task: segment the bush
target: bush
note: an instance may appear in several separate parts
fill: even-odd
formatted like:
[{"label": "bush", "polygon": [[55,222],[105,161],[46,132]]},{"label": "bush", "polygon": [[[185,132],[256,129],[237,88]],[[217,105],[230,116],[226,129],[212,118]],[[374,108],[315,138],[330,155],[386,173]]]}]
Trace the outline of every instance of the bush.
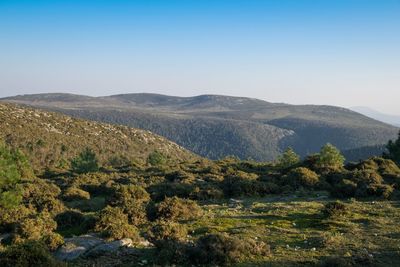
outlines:
[{"label": "bush", "polygon": [[152,166],[158,166],[163,165],[165,164],[167,160],[166,158],[161,152],[157,151],[152,151],[154,152],[150,153],[147,159],[147,163]]},{"label": "bush", "polygon": [[133,164],[131,162],[127,157],[120,155],[112,155],[108,160],[108,165],[112,167],[113,168],[120,168],[127,167]]},{"label": "bush", "polygon": [[125,214],[128,214],[129,222],[135,225],[140,225],[146,221],[146,214],[145,203],[150,202],[150,196],[145,189],[139,186],[133,185],[119,185],[115,190],[111,197],[108,201],[111,206],[116,206],[121,208]]},{"label": "bush", "polygon": [[71,160],[71,163],[72,171],[79,174],[85,173],[94,172],[98,171],[99,169],[98,161],[96,155],[90,148],[87,148],[81,152],[78,156]]},{"label": "bush", "polygon": [[63,199],[66,201],[82,200],[86,200],[90,199],[90,193],[76,187],[70,187],[64,192],[63,197]]},{"label": "bush", "polygon": [[25,205],[33,208],[40,212],[45,211],[53,213],[51,214],[56,214],[63,211],[65,208],[63,203],[57,198],[61,191],[58,186],[40,179],[37,179],[33,182],[27,183],[22,185],[23,195],[23,200]]},{"label": "bush", "polygon": [[182,198],[189,198],[191,195],[194,189],[193,185],[178,183],[171,183],[167,182],[165,183],[161,183],[153,185],[148,188],[149,193],[151,193],[151,198],[155,201],[160,201],[166,198],[167,197],[171,197],[176,196]]},{"label": "bush", "polygon": [[379,184],[383,183],[383,179],[382,177],[377,171],[373,170],[356,170],[353,174],[353,180],[361,184]]},{"label": "bush", "polygon": [[357,184],[352,181],[347,179],[344,179],[337,183],[334,183],[333,187],[331,189],[331,194],[334,196],[343,198],[348,197],[354,197],[356,194],[357,188]]},{"label": "bush", "polygon": [[18,225],[16,231],[19,237],[23,239],[40,240],[43,236],[52,234],[55,229],[56,231],[57,224],[52,218],[50,214],[46,212],[42,212],[41,214],[26,218],[21,221]]},{"label": "bush", "polygon": [[322,212],[325,217],[328,218],[335,219],[336,217],[340,217],[346,215],[348,210],[347,205],[342,202],[338,201],[334,201],[336,202],[332,202],[326,203]]},{"label": "bush", "polygon": [[165,241],[157,242],[156,245],[157,251],[157,255],[156,262],[162,266],[172,266],[176,265],[180,266],[184,266],[188,265],[189,261],[188,255],[190,247],[184,243],[172,240],[163,240]]},{"label": "bush", "polygon": [[319,168],[338,169],[342,168],[344,164],[345,159],[344,157],[336,147],[329,143],[322,147],[317,159],[317,165]]},{"label": "bush", "polygon": [[50,251],[54,251],[59,247],[64,244],[64,239],[60,234],[54,233],[50,233],[52,234],[45,235],[42,239],[42,240],[46,246]]},{"label": "bush", "polygon": [[21,182],[21,178],[25,173],[23,166],[27,163],[26,158],[18,151],[12,151],[1,142],[0,143],[0,203],[0,207],[7,208],[12,208],[17,206],[21,202],[22,198],[21,191],[19,187],[19,183]]},{"label": "bush", "polygon": [[130,238],[135,241],[139,241],[139,234],[137,228],[133,226],[128,223],[128,216],[122,212],[121,208],[117,208],[108,206],[102,210],[97,221],[95,225],[95,231],[101,233],[101,235],[109,240],[115,240],[125,238]]},{"label": "bush", "polygon": [[85,218],[83,214],[81,212],[72,210],[69,210],[59,214],[55,217],[55,219],[57,223],[57,230],[60,231],[68,230],[68,229],[81,226],[85,222]]},{"label": "bush", "polygon": [[278,159],[278,161],[277,166],[282,169],[287,169],[299,163],[300,161],[300,156],[296,154],[292,148],[289,148],[284,151],[284,152]]},{"label": "bush", "polygon": [[388,151],[389,152],[385,154],[385,158],[386,157],[394,161],[398,164],[400,164],[400,132],[399,132],[397,140],[394,141],[390,140],[387,145],[386,147]]},{"label": "bush", "polygon": [[270,247],[263,242],[258,242],[248,239],[241,239],[229,236],[225,234],[209,234],[199,238],[193,252],[191,253],[191,257],[194,262],[198,264],[215,265],[229,265],[237,262],[244,257],[251,255],[260,255],[267,256],[270,252]]},{"label": "bush", "polygon": [[155,244],[157,244],[157,242],[169,240],[176,241],[183,241],[186,239],[187,235],[187,229],[184,225],[170,221],[166,221],[162,220],[158,221],[152,226],[150,231],[148,235],[149,235],[149,239]]},{"label": "bush", "polygon": [[294,169],[290,171],[287,177],[287,181],[288,183],[296,188],[303,187],[309,188],[313,188],[320,182],[318,174],[311,170],[307,168],[303,167],[299,167]]},{"label": "bush", "polygon": [[23,267],[34,266],[43,267],[60,266],[64,265],[58,262],[52,257],[50,253],[46,247],[42,242],[34,241],[28,241],[20,244],[13,245],[7,248],[4,252],[0,254],[0,258],[1,266],[6,267]]},{"label": "bush", "polygon": [[194,201],[181,199],[176,197],[167,198],[156,206],[156,213],[158,219],[167,220],[178,221],[193,220],[199,218],[203,213],[200,207]]}]

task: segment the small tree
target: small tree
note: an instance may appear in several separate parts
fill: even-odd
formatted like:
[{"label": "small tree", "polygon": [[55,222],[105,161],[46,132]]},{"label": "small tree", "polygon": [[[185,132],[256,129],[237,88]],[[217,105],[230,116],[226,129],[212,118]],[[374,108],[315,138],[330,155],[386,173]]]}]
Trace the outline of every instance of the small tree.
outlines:
[{"label": "small tree", "polygon": [[278,166],[281,168],[286,169],[291,167],[299,163],[300,161],[300,156],[297,154],[295,152],[292,148],[288,147],[284,152],[278,159]]},{"label": "small tree", "polygon": [[94,172],[98,171],[99,167],[97,158],[95,153],[89,148],[85,148],[76,158],[72,159],[71,163],[72,171],[76,173],[83,173]]},{"label": "small tree", "polygon": [[388,153],[385,154],[386,157],[393,160],[394,161],[398,164],[400,164],[400,132],[399,132],[397,140],[394,141],[390,140],[386,146]]},{"label": "small tree", "polygon": [[342,167],[343,167],[345,159],[343,155],[341,153],[336,147],[329,143],[322,147],[317,160],[317,166],[323,168],[327,168],[338,169]]},{"label": "small tree", "polygon": [[21,173],[24,174],[24,168],[22,168],[21,162],[26,163],[25,159],[20,151],[12,151],[4,144],[0,142],[0,206],[6,208],[11,208],[17,206],[22,199],[22,193],[20,189],[19,185],[21,178]]},{"label": "small tree", "polygon": [[153,152],[149,154],[147,161],[151,166],[158,166],[162,165],[166,163],[166,158],[161,152],[157,151],[153,151]]}]

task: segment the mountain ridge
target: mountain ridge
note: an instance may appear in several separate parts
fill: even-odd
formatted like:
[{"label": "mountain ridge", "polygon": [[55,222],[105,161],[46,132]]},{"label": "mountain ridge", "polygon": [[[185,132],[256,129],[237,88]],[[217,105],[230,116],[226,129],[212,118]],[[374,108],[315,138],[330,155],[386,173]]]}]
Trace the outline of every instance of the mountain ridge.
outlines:
[{"label": "mountain ridge", "polygon": [[65,113],[77,117],[116,124],[121,124],[149,130],[167,138],[196,153],[214,159],[233,154],[243,159],[250,158],[258,160],[274,160],[286,147],[291,146],[301,155],[317,152],[323,144],[329,142],[344,150],[359,149],[365,147],[382,147],[388,140],[396,137],[398,128],[373,119],[346,108],[324,105],[293,105],[281,103],[272,103],[259,99],[218,95],[202,95],[190,97],[183,97],[144,93],[124,94],[96,97],[92,97],[61,93],[56,94],[37,94],[3,98],[1,100],[39,107]]}]

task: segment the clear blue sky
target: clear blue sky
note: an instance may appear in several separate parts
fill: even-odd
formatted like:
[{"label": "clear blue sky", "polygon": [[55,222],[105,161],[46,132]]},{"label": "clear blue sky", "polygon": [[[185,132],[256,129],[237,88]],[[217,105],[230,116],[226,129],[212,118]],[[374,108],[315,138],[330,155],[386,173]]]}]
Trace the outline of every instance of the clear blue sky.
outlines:
[{"label": "clear blue sky", "polygon": [[328,104],[344,106],[369,106],[384,112],[400,114],[400,0],[208,0],[154,1],[150,0],[136,1],[103,0],[83,1],[0,0],[0,96],[44,92],[66,92],[93,95],[103,95],[133,92],[151,92],[185,96],[203,94],[223,94],[255,97],[274,102]]}]

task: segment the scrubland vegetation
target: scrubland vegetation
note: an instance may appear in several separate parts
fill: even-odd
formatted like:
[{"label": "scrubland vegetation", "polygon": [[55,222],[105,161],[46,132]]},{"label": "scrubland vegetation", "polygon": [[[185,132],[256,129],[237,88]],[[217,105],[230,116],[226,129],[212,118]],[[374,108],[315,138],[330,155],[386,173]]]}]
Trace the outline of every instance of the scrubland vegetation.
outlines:
[{"label": "scrubland vegetation", "polygon": [[[112,153],[101,135],[92,136],[75,144],[61,134],[57,140],[62,140],[66,154],[57,154],[50,148],[28,150],[24,141],[50,143],[52,139],[25,129],[26,139],[15,138],[10,130],[7,138],[3,138],[0,147],[0,266],[11,266],[228,266],[400,266],[400,183],[399,154],[400,139],[389,143],[387,154],[348,164],[338,149],[328,143],[318,152],[302,159],[291,149],[286,150],[276,162],[241,161],[233,157],[212,161],[195,156],[156,137],[143,154],[131,151],[132,137],[118,139],[119,149]],[[88,249],[72,240],[98,244]],[[77,253],[75,258],[63,258],[66,252]],[[92,124],[87,130],[106,126],[102,124]],[[98,138],[105,147],[92,145]],[[70,124],[71,128],[86,122],[77,121]],[[28,112],[23,110],[24,120],[29,121]],[[42,158],[39,164],[35,157]],[[62,166],[55,161],[65,162]],[[35,121],[29,127],[34,128]]]}]

